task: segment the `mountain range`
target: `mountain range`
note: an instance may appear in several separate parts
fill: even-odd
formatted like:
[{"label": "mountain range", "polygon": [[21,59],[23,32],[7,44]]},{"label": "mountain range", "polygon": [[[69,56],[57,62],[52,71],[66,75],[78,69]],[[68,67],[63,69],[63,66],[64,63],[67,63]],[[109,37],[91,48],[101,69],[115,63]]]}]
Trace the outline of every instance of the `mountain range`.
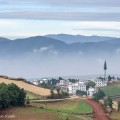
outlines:
[{"label": "mountain range", "polygon": [[72,35],[58,34],[59,35],[54,35],[38,36],[26,38],[11,40],[4,38],[1,37],[0,40],[0,55],[5,56],[16,56],[28,54],[32,54],[49,55],[71,55],[84,55],[109,55],[113,53],[114,54],[119,54],[120,52],[120,38],[107,37],[91,36],[87,36],[75,35],[77,36]]},{"label": "mountain range", "polygon": [[63,41],[69,44],[77,42],[82,42],[84,43],[89,42],[98,42],[110,40],[115,39],[114,37],[109,37],[95,36],[90,36],[76,35],[61,34],[48,34],[50,35],[45,35],[45,37],[47,37],[59,40]]},{"label": "mountain range", "polygon": [[[95,37],[90,37],[90,41],[85,40],[85,42],[81,42],[81,39],[71,39],[75,37],[73,35],[70,40],[74,41],[70,43],[68,43],[69,39],[61,39],[63,40],[47,37],[49,36],[34,36],[36,37],[23,38],[12,40],[4,38],[0,38],[0,74],[15,77],[23,77],[27,78],[40,77],[52,76],[50,77],[57,76],[66,76],[83,75],[87,75],[102,74],[103,72],[103,65],[105,60],[107,61],[108,71],[107,73],[115,74],[119,74],[119,70],[120,66],[119,67],[120,55],[120,38],[102,37],[97,36]],[[65,35],[63,36],[68,36],[70,37],[72,35]],[[88,39],[89,37],[83,36]],[[91,38],[94,38],[93,41]]]}]

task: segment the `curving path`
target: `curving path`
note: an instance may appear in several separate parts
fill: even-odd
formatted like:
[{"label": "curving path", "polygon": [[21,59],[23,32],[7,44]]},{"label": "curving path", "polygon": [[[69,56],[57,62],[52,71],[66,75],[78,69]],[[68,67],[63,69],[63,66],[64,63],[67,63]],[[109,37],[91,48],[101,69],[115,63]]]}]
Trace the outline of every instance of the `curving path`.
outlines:
[{"label": "curving path", "polygon": [[84,101],[90,105],[91,105],[92,109],[93,107],[94,113],[94,120],[110,120],[108,116],[106,114],[104,110],[100,104],[92,100],[88,99],[83,99]]}]

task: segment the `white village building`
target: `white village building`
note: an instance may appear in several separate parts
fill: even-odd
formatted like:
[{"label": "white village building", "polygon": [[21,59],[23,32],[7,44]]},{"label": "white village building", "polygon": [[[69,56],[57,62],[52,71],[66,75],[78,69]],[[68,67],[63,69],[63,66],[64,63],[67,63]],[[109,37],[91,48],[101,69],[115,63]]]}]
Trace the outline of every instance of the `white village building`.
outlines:
[{"label": "white village building", "polygon": [[48,83],[48,79],[46,78],[40,78],[42,79],[38,80],[41,85],[43,82]]},{"label": "white village building", "polygon": [[94,82],[95,82],[96,86],[95,88],[90,87],[87,91],[86,87],[86,83],[89,81],[79,81],[75,83],[69,82],[69,80],[60,80],[59,86],[61,89],[62,90],[66,91],[71,95],[76,94],[77,89],[78,90],[87,92],[88,97],[89,96],[93,96],[94,93],[96,93],[96,87],[108,85],[102,81],[95,79],[97,80],[90,80]]},{"label": "white village building", "polygon": [[69,80],[60,80],[59,87],[62,89],[60,90],[67,91],[68,91]]},{"label": "white village building", "polygon": [[36,80],[35,79],[32,83],[35,85],[38,85],[40,83]]},{"label": "white village building", "polygon": [[69,80],[60,80],[59,86],[60,84],[60,86],[64,85],[68,85],[69,84]]},{"label": "white village building", "polygon": [[89,96],[93,96],[93,94],[95,94],[97,90],[95,89],[97,88],[94,88],[90,87],[87,91],[87,95]]},{"label": "white village building", "polygon": [[84,82],[78,82],[76,83],[70,83],[68,86],[68,93],[71,94],[76,94],[76,92],[77,90],[86,91],[86,83]]},{"label": "white village building", "polygon": [[91,79],[91,81],[95,82],[95,87],[102,87],[107,86],[108,80],[104,80],[103,78],[103,80],[101,79],[95,78],[97,79]]}]

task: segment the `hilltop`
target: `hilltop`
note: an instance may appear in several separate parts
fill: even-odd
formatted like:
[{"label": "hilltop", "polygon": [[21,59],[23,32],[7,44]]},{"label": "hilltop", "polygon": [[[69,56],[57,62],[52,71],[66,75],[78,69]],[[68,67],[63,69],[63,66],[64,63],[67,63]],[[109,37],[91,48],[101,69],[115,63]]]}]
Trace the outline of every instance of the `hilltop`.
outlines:
[{"label": "hilltop", "polygon": [[58,40],[63,41],[69,44],[77,42],[81,42],[85,43],[90,42],[99,42],[106,41],[114,39],[117,39],[114,37],[110,37],[96,36],[89,36],[77,35],[63,34],[48,34],[50,35],[45,35],[45,37],[52,38]]},{"label": "hilltop", "polygon": [[13,81],[13,79],[9,79],[8,77],[8,79],[0,77],[0,83],[4,82],[4,83],[8,84],[13,83],[20,87],[21,88],[22,88],[27,91],[41,96],[46,96],[50,95],[50,90],[48,89],[43,88],[30,84],[26,83],[23,81],[18,81],[14,79]]}]

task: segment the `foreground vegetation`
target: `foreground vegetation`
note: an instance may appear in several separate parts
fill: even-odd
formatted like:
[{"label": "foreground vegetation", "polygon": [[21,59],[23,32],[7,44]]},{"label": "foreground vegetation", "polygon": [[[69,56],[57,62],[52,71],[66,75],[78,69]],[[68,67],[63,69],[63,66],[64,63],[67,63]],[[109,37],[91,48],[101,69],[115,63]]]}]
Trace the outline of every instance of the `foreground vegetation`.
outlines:
[{"label": "foreground vegetation", "polygon": [[[88,104],[84,102],[79,100],[80,99],[77,99],[73,100],[67,100],[59,102],[53,103],[46,103],[48,104],[42,103],[34,103],[30,104],[33,106],[25,107],[17,107],[5,110],[4,112],[3,110],[3,114],[7,114],[14,115],[14,119],[10,119],[13,120],[93,120],[93,115],[87,113],[92,113],[92,109]],[[0,120],[8,120],[4,118]]]},{"label": "foreground vegetation", "polygon": [[8,84],[8,85],[4,83],[1,83],[0,86],[0,109],[3,109],[8,107],[12,105],[13,106],[23,106],[24,105],[26,96],[26,91],[25,93],[24,89],[19,88],[18,86],[12,83],[13,84]]},{"label": "foreground vegetation", "polygon": [[67,113],[73,113],[77,114],[86,113],[92,113],[92,109],[91,106],[90,106],[86,103],[84,101],[77,99],[73,99],[75,100],[65,100],[60,102],[52,103],[30,103],[34,106],[50,109],[49,110],[62,112]]}]

